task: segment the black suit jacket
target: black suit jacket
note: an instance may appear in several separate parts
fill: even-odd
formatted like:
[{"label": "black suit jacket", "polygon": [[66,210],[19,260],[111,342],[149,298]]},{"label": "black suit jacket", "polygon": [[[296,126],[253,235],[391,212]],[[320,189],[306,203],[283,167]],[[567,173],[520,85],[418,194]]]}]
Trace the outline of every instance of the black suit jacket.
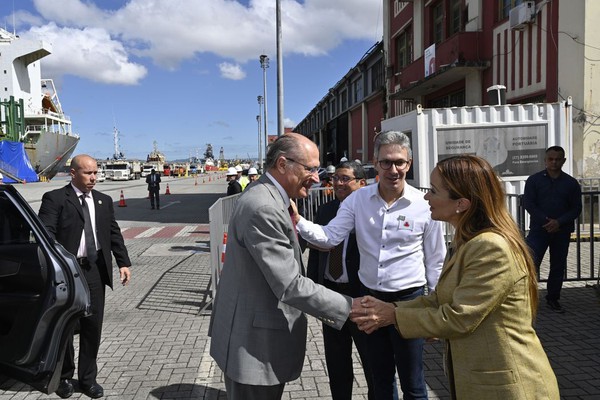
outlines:
[{"label": "black suit jacket", "polygon": [[[43,194],[42,202],[39,212],[39,216],[49,233],[67,250],[76,256],[84,227],[83,211],[80,200],[70,183],[64,187]],[[131,264],[119,226],[115,219],[113,201],[111,197],[92,189],[92,196],[94,201],[97,239],[105,262],[106,274],[100,274],[108,278],[108,282],[103,283],[113,288],[112,265],[111,250],[117,262],[118,267],[129,267]]]},{"label": "black suit jacket", "polygon": [[[358,272],[360,264],[360,255],[357,244],[355,234],[351,233],[349,236],[345,256],[345,263],[352,294],[354,296],[360,296],[360,282],[358,276]],[[328,267],[329,257],[329,252],[322,252],[314,249],[310,249],[307,271],[307,276],[319,284],[323,284],[325,279],[325,272]],[[335,199],[319,207],[315,221],[315,223],[322,225],[327,225],[336,215],[340,205],[340,201]]]},{"label": "black suit jacket", "polygon": [[[161,178],[159,174],[155,173],[156,174],[150,174],[146,176],[146,182],[148,185],[148,191],[160,191],[160,186]],[[154,175],[155,176],[155,180],[156,181],[152,182],[152,176]]]}]

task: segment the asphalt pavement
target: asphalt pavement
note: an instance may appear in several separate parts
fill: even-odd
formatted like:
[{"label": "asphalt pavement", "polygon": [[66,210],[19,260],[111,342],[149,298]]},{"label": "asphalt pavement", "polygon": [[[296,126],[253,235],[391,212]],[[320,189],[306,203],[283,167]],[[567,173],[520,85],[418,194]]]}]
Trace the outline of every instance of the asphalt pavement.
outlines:
[{"label": "asphalt pavement", "polygon": [[[208,208],[227,191],[225,179],[212,175],[210,181],[207,176],[179,178],[165,178],[161,186],[161,210],[151,210],[145,183],[141,181],[99,183],[96,188],[113,197],[117,219],[122,229],[132,262],[132,283],[127,286],[116,286],[107,296],[102,345],[100,349],[98,382],[105,388],[105,399],[226,399],[222,373],[209,355],[210,340],[207,335],[211,302],[211,277]],[[536,328],[557,375],[562,399],[600,399],[600,308],[599,299],[591,282],[566,283],[561,302],[567,310],[565,314],[552,313],[541,301],[536,323]],[[320,323],[310,316],[304,370],[300,378],[286,385],[283,399],[330,399]],[[430,399],[449,399],[448,386],[443,370],[442,343],[426,344],[425,353],[426,375]],[[0,375],[0,399],[55,399],[59,396],[39,394],[28,386]],[[66,178],[55,178],[51,182],[16,185],[35,211],[39,210],[42,193],[68,183]],[[357,354],[354,355],[355,367],[354,399],[366,399],[366,386]],[[545,295],[545,284],[540,284],[540,298]],[[72,399],[88,398],[76,392]],[[171,194],[165,195],[167,183]]]}]

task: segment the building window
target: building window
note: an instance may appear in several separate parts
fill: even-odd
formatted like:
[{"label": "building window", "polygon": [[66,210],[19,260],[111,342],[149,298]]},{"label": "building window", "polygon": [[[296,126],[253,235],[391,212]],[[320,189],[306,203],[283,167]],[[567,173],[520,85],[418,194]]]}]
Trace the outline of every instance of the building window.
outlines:
[{"label": "building window", "polygon": [[444,38],[444,15],[443,2],[439,2],[433,6],[432,11],[432,15],[433,43],[440,43]]},{"label": "building window", "polygon": [[335,98],[330,101],[330,114],[331,118],[334,118],[338,113],[336,105],[337,105],[336,99]]},{"label": "building window", "polygon": [[449,35],[454,34],[463,30],[462,27],[462,19],[461,21],[462,13],[462,0],[451,0],[450,6],[449,31]]},{"label": "building window", "polygon": [[498,21],[508,18],[510,10],[518,5],[522,4],[523,0],[499,0],[498,2],[499,8]]},{"label": "building window", "polygon": [[341,110],[342,112],[348,108],[348,99],[347,92],[345,89],[341,94]]},{"label": "building window", "polygon": [[357,103],[363,99],[363,89],[362,78],[360,78],[352,82],[352,96],[353,104]]},{"label": "building window", "polygon": [[382,87],[384,83],[383,70],[383,59],[379,59],[369,70],[371,81],[371,86],[369,92],[369,94],[374,92],[378,90]]},{"label": "building window", "polygon": [[397,37],[395,42],[396,46],[396,66],[398,70],[405,67],[413,61],[412,46],[412,27],[410,26]]},{"label": "building window", "polygon": [[465,105],[465,90],[460,91],[456,92],[434,99],[430,100],[428,107],[434,108],[453,107],[461,107]]}]

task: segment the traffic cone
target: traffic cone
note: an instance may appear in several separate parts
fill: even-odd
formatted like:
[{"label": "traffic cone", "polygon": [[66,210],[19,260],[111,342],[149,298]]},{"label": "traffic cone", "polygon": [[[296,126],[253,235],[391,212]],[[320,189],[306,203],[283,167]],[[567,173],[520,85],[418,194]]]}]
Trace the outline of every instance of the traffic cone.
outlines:
[{"label": "traffic cone", "polygon": [[123,190],[121,190],[120,195],[119,207],[125,207],[127,206],[125,202],[124,193],[123,195]]},{"label": "traffic cone", "polygon": [[169,186],[167,183],[165,195],[169,195],[171,194],[170,191]]},{"label": "traffic cone", "polygon": [[208,181],[210,182],[211,180],[211,176],[209,175]]},{"label": "traffic cone", "polygon": [[224,264],[226,251],[227,237],[227,233],[224,233],[223,236],[223,247],[221,257],[221,263]]},{"label": "traffic cone", "polygon": [[198,184],[198,179],[196,175],[195,180],[195,186],[199,185]]}]

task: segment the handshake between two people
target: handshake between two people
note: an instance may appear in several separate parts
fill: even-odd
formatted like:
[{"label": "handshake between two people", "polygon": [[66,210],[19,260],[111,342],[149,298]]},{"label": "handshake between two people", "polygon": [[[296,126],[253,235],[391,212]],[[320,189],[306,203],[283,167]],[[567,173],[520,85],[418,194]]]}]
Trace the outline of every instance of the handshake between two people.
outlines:
[{"label": "handshake between two people", "polygon": [[352,306],[350,314],[350,320],[357,324],[359,329],[369,334],[382,327],[390,325],[395,325],[395,308],[394,304],[382,301],[370,296],[363,296],[365,297],[354,298],[352,302]]}]

